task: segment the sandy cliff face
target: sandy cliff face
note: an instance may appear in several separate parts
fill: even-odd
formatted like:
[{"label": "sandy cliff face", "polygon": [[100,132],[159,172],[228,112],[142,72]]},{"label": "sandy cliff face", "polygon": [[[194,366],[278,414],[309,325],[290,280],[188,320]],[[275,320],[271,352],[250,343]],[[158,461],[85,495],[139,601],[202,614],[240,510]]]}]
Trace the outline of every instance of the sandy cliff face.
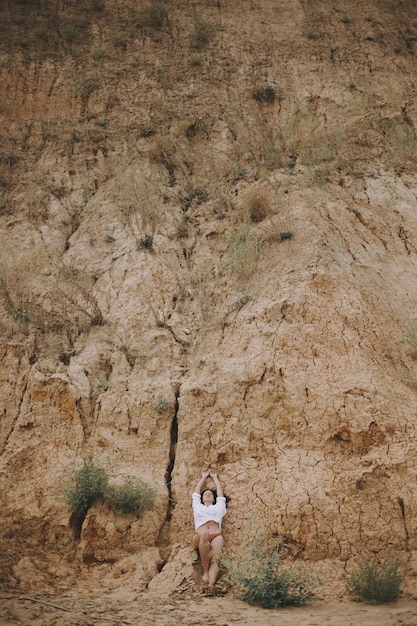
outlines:
[{"label": "sandy cliff face", "polygon": [[[344,571],[360,558],[398,558],[411,590],[416,572],[416,391],[417,231],[415,10],[412,2],[355,2],[339,7],[323,2],[233,2],[164,3],[160,23],[151,21],[150,5],[114,1],[77,3],[44,1],[29,9],[26,3],[3,3],[2,64],[1,276],[0,418],[2,582],[24,589],[35,584],[42,590],[75,583],[172,590],[195,576],[189,495],[205,462],[217,467],[230,500],[225,526],[228,548],[241,553],[249,526],[285,537],[293,556],[325,568],[326,584],[341,591]],[[115,515],[102,502],[89,509],[78,536],[60,491],[64,468],[86,457],[106,465],[117,480],[139,475],[157,488],[156,505],[139,519]]]}]

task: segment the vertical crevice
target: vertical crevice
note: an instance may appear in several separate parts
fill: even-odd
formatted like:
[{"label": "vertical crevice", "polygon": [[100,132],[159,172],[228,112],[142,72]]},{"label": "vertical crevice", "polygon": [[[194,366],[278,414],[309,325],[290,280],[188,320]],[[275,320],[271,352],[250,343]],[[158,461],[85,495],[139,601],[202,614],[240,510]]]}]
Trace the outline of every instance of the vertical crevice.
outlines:
[{"label": "vertical crevice", "polygon": [[169,496],[168,503],[166,520],[171,521],[172,516],[172,512],[175,507],[175,503],[172,497],[172,474],[175,464],[176,450],[178,439],[178,421],[177,416],[178,400],[176,397],[176,409],[175,414],[172,421],[171,427],[171,431],[169,463],[167,468],[166,475],[166,482]]},{"label": "vertical crevice", "polygon": [[399,497],[398,496],[397,500],[399,504],[403,521],[404,526],[405,538],[407,547],[408,546],[409,540],[409,534],[407,526],[406,519],[405,506],[403,498]]},{"label": "vertical crevice", "polygon": [[170,540],[170,527],[173,511],[175,509],[176,503],[172,496],[172,474],[174,469],[176,456],[176,451],[178,439],[178,406],[179,390],[176,393],[174,414],[171,425],[170,440],[169,461],[165,475],[165,481],[167,486],[168,496],[168,501],[165,519],[158,536],[157,544],[160,550],[162,561],[159,569],[161,570],[169,557],[171,549]]},{"label": "vertical crevice", "polygon": [[71,517],[70,518],[70,527],[73,531],[75,541],[77,542],[80,540],[81,536],[82,527],[86,516],[86,514],[82,516],[75,514],[77,513],[72,513]]}]

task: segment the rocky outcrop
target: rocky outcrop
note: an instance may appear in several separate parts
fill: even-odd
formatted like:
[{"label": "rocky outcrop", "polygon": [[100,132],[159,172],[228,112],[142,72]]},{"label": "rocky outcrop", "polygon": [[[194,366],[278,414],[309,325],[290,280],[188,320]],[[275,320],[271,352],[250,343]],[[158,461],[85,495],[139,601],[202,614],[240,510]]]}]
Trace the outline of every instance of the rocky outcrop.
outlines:
[{"label": "rocky outcrop", "polygon": [[[28,32],[28,48],[3,49],[3,83],[20,106],[2,108],[5,165],[0,219],[2,323],[0,386],[2,582],[45,590],[76,584],[172,591],[196,576],[189,495],[205,463],[216,466],[230,500],[224,526],[229,551],[241,554],[249,527],[284,537],[292,557],[303,559],[313,570],[327,565],[327,584],[342,593],[343,573],[360,558],[398,558],[411,589],[417,566],[413,529],[416,515],[416,292],[413,281],[417,268],[416,208],[417,184],[412,159],[416,145],[414,18],[410,7],[371,6],[367,15],[356,2],[342,16],[324,1],[312,8],[309,3],[243,2],[239,13],[225,2],[204,7],[209,42],[192,43],[193,21],[183,7],[166,3],[162,25],[152,30],[140,12],[129,35],[124,29],[130,4],[107,1],[103,9],[84,7],[91,41],[73,40],[52,59],[34,55],[35,32],[22,19],[22,6],[1,9],[17,33]],[[156,488],[155,506],[139,518],[118,516],[100,501],[90,508],[77,533],[61,493],[65,468],[87,456],[105,465],[116,480],[139,476]],[[59,28],[75,26],[72,3],[56,9]],[[254,89],[265,83],[274,88],[271,102],[253,98]],[[39,3],[33,22],[46,25],[51,2]],[[74,74],[78,62],[84,74]]]}]

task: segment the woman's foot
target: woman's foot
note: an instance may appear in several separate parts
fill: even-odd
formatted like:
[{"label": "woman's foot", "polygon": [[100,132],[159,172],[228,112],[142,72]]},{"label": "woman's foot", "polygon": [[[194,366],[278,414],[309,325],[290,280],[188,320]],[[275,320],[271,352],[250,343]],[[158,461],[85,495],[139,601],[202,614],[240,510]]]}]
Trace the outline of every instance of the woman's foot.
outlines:
[{"label": "woman's foot", "polygon": [[208,583],[208,574],[206,571],[204,574],[203,572],[202,580],[204,583]]}]

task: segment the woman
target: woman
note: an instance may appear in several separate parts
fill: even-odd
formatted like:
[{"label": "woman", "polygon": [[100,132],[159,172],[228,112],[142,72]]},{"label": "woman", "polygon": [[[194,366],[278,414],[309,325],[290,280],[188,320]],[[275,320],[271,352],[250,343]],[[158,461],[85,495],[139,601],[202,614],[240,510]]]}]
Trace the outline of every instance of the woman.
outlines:
[{"label": "woman", "polygon": [[[209,588],[213,588],[216,582],[219,571],[219,562],[221,553],[224,543],[224,539],[221,530],[222,519],[226,513],[226,500],[216,471],[210,469],[203,472],[192,496],[192,502],[194,517],[195,534],[193,540],[193,546],[199,550],[203,571],[203,581],[209,584]],[[201,493],[204,484],[209,475],[215,483],[216,493],[208,488]]]}]

